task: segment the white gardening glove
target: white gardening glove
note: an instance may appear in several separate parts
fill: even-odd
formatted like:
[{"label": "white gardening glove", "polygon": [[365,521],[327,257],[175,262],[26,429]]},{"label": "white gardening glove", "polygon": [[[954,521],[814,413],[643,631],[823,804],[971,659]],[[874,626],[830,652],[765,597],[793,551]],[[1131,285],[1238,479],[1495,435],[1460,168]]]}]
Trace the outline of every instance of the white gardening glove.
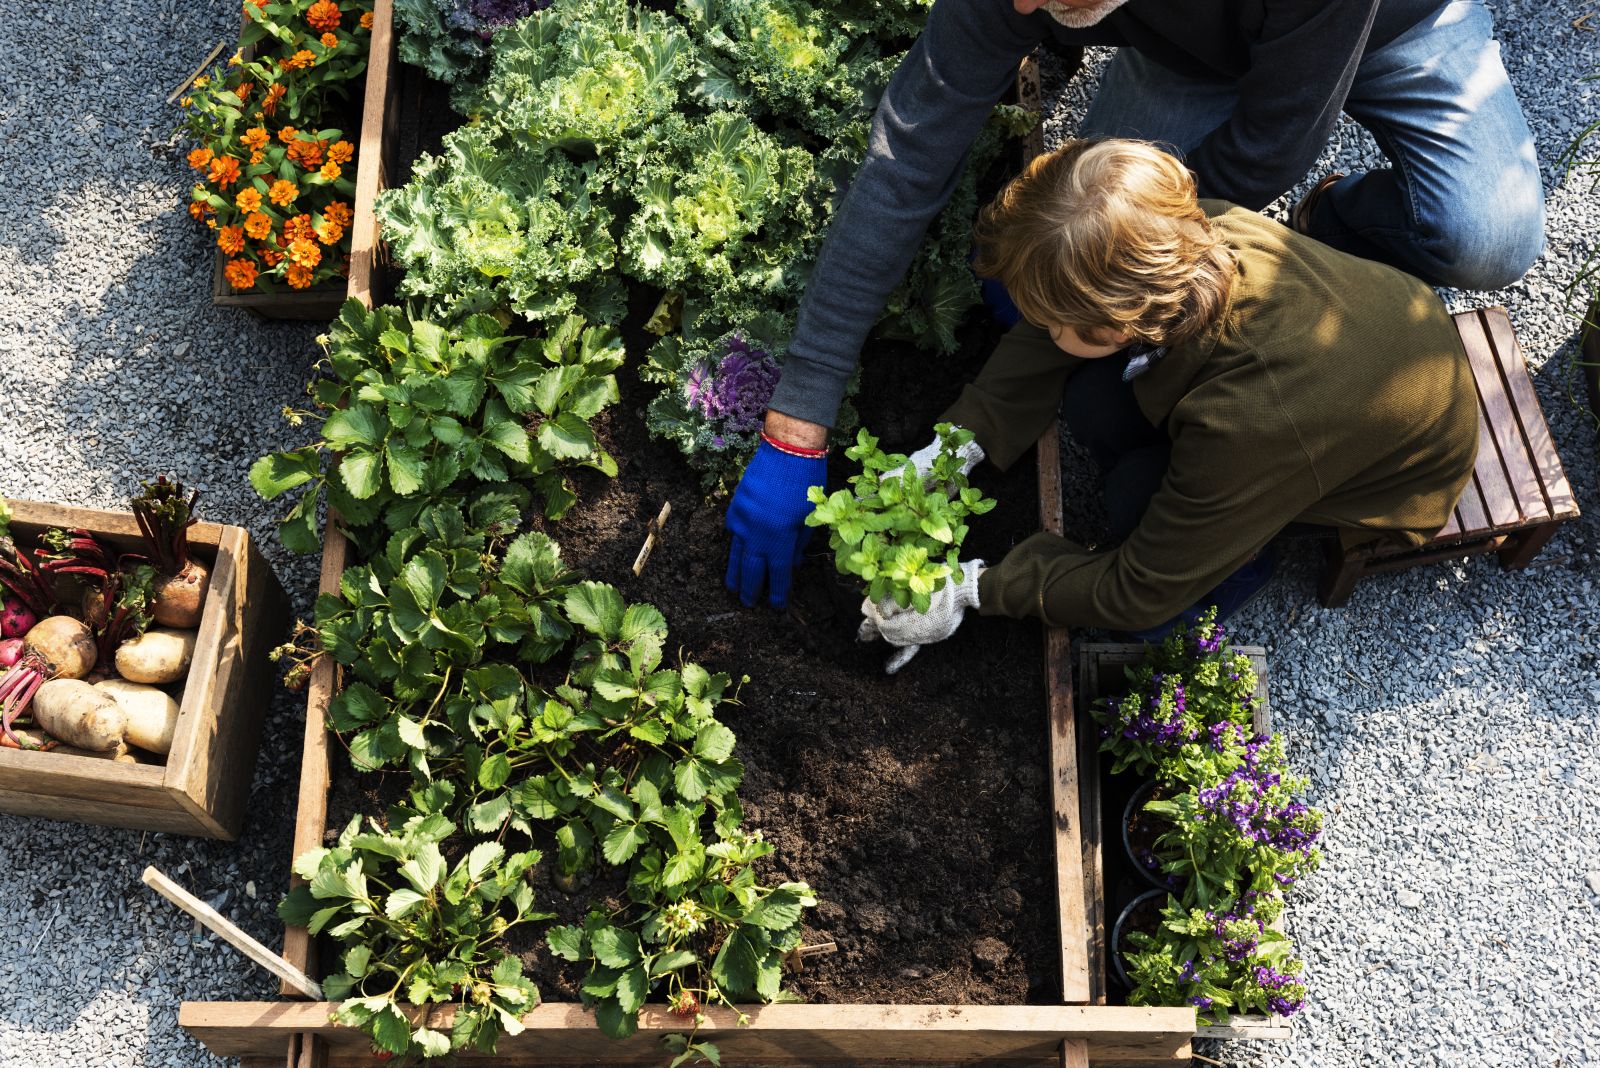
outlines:
[{"label": "white gardening glove", "polygon": [[929,609],[925,612],[899,607],[890,597],[877,602],[864,598],[861,610],[865,618],[858,632],[858,641],[869,641],[880,637],[897,648],[886,663],[886,673],[893,675],[914,657],[923,645],[945,640],[957,631],[968,608],[979,608],[979,575],[986,568],[983,560],[962,562],[959,581],[954,577],[932,595]]},{"label": "white gardening glove", "polygon": [[[931,469],[933,461],[940,451],[940,442],[937,434],[930,444],[910,455],[907,461],[926,479]],[[974,440],[959,447],[958,453],[962,461],[961,474],[968,475],[986,456],[985,450]]]}]

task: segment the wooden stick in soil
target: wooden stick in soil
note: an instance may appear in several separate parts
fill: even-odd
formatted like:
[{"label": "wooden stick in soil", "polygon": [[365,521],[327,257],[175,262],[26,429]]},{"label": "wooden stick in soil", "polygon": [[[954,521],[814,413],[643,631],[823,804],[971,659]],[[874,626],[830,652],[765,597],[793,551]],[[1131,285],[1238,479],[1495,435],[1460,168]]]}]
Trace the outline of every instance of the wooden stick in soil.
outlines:
[{"label": "wooden stick in soil", "polygon": [[143,872],[142,881],[261,966],[308,997],[321,1001],[323,996],[320,984],[260,943],[210,906],[197,898],[153,866],[148,866]]},{"label": "wooden stick in soil", "polygon": [[831,941],[823,943],[797,947],[786,955],[784,963],[793,972],[798,973],[804,970],[804,958],[812,955],[831,954],[837,952],[837,944]]},{"label": "wooden stick in soil", "polygon": [[639,576],[647,562],[652,551],[658,534],[664,526],[671,513],[671,502],[664,503],[657,517],[649,523],[645,540],[632,567],[635,576]]},{"label": "wooden stick in soil", "polygon": [[203,61],[172,92],[166,99],[166,103],[170,105],[174,103],[182,93],[190,87],[196,78],[200,76],[221,53],[225,47],[225,42],[219,41]]}]

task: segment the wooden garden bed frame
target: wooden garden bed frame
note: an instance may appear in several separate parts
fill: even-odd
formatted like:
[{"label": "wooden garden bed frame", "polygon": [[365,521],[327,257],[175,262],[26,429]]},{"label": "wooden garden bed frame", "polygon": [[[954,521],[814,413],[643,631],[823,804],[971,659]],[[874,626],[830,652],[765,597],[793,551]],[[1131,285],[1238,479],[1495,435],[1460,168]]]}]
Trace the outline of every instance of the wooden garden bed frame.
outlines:
[{"label": "wooden garden bed frame", "polygon": [[[1092,994],[1091,957],[1095,951],[1087,916],[1099,889],[1086,889],[1069,637],[1063,628],[1045,634],[1060,941],[1061,1004],[1016,1006],[781,1004],[748,1007],[749,1026],[737,1027],[732,1011],[712,1008],[699,1034],[718,1043],[729,1065],[908,1064],[986,1063],[1084,1068],[1091,1064],[1159,1067],[1187,1064],[1195,1023],[1192,1009],[1107,1006]],[[284,1002],[184,1002],[178,1022],[217,1055],[241,1057],[244,1068],[325,1068],[372,1063],[365,1034],[330,1023],[330,1003]],[[636,1035],[620,1042],[606,1039],[583,1006],[545,1003],[524,1017],[525,1033],[501,1039],[498,1056],[463,1055],[459,1063],[525,1068],[561,1065],[661,1065],[667,1060],[659,1039],[686,1031],[683,1020],[654,1005],[643,1011]],[[394,48],[392,0],[376,0],[360,150],[349,294],[372,305],[380,249],[374,203],[385,169],[385,153],[394,141]],[[330,783],[330,750],[324,715],[340,684],[335,663],[324,657],[310,679],[293,854],[322,845]],[[1041,520],[1046,530],[1062,531],[1059,431],[1053,422],[1038,445]],[[351,549],[330,515],[318,590],[336,592]],[[314,939],[300,926],[286,930],[283,956],[309,974],[318,974]],[[1022,103],[1038,105],[1038,70],[1029,62],[1018,77]],[[434,1007],[431,1024],[449,1029],[450,1007]],[[1027,149],[1038,152],[1043,135],[1034,134]]]}]

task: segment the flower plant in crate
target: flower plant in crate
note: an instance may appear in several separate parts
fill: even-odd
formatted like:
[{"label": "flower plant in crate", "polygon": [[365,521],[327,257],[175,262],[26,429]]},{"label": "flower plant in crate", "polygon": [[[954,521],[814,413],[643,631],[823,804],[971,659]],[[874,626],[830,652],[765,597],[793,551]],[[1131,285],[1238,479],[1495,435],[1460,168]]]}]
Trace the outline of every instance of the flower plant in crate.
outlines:
[{"label": "flower plant in crate", "polygon": [[862,429],[855,444],[845,454],[862,465],[861,473],[850,478],[848,487],[829,495],[820,487],[811,487],[807,498],[817,507],[805,520],[809,527],[827,526],[838,572],[857,576],[865,584],[867,597],[876,602],[890,597],[900,606],[926,612],[932,597],[960,567],[959,552],[968,530],[965,518],[989,512],[997,503],[966,482],[960,448],[974,439],[971,432],[946,423],[934,427],[941,447],[926,473],[920,472],[904,455],[881,452],[877,439]]},{"label": "flower plant in crate", "polygon": [[348,232],[353,216],[355,135],[328,123],[353,114],[350,85],[365,72],[370,43],[371,5],[363,0],[246,0],[240,51],[209,75],[198,78],[181,102],[188,113],[182,130],[200,143],[187,157],[199,177],[191,193],[189,212],[215,232],[218,249],[225,258],[224,277],[235,291],[273,292],[280,285],[302,290],[348,274]]},{"label": "flower plant in crate", "polygon": [[322,420],[320,442],[261,458],[251,469],[252,484],[267,500],[309,485],[282,523],[284,543],[297,552],[318,548],[317,504],[323,494],[354,532],[373,524],[411,523],[419,508],[448,494],[463,475],[496,484],[512,479],[531,483],[543,496],[546,515],[561,516],[576,499],[563,470],[577,464],[615,474],[615,460],[600,447],[588,421],[618,398],[614,372],[624,359],[620,339],[612,328],[588,327],[576,316],[556,321],[545,336],[533,339],[510,335],[494,317],[475,314],[451,329],[388,307],[369,311],[352,298],[324,342],[330,374],[312,385],[313,410],[288,412],[291,421]]},{"label": "flower plant in crate", "polygon": [[1290,1015],[1304,1004],[1303,968],[1286,936],[1271,926],[1283,910],[1282,893],[1320,863],[1321,814],[1297,799],[1308,783],[1288,773],[1281,740],[1253,733],[1253,703],[1257,680],[1246,657],[1232,652],[1212,609],[1192,627],[1179,627],[1128,670],[1128,693],[1098,700],[1093,709],[1115,772],[1127,769],[1156,777],[1159,795],[1142,809],[1162,821],[1165,830],[1154,841],[1154,861],[1177,889],[1169,896],[1156,931],[1131,931],[1125,956],[1132,1004],[1196,1006],[1205,1021],[1225,1021],[1231,1013],[1268,1012]]}]

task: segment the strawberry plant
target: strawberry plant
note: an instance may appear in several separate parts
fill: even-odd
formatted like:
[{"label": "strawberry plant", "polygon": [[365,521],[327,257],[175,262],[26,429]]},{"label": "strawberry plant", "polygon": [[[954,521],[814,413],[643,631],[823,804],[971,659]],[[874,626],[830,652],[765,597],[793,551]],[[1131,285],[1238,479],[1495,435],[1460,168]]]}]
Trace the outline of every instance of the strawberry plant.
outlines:
[{"label": "strawberry plant", "polygon": [[919,472],[904,455],[881,452],[877,439],[863,429],[845,456],[860,463],[862,471],[849,479],[849,487],[828,495],[822,487],[812,487],[807,494],[816,508],[806,520],[808,527],[827,527],[838,572],[858,576],[867,586],[867,596],[876,602],[891,597],[897,605],[926,612],[932,596],[960,566],[960,549],[968,531],[966,517],[988,513],[997,503],[967,483],[959,448],[973,439],[972,432],[941,423],[935,429],[942,447],[927,472]]},{"label": "strawberry plant", "polygon": [[576,500],[563,469],[581,464],[614,476],[616,462],[599,444],[587,422],[619,397],[614,373],[625,357],[618,334],[610,328],[585,327],[582,318],[566,317],[539,339],[511,336],[493,316],[473,315],[452,329],[385,307],[369,311],[352,298],[324,342],[330,375],[313,382],[313,410],[286,412],[292,423],[321,420],[321,439],[309,446],[263,457],[250,468],[251,485],[267,500],[308,485],[279,528],[286,547],[302,553],[320,548],[316,511],[323,496],[356,531],[382,521],[404,525],[425,505],[448,496],[458,481],[469,479],[488,483],[529,482],[543,495],[545,515],[556,519]]}]

